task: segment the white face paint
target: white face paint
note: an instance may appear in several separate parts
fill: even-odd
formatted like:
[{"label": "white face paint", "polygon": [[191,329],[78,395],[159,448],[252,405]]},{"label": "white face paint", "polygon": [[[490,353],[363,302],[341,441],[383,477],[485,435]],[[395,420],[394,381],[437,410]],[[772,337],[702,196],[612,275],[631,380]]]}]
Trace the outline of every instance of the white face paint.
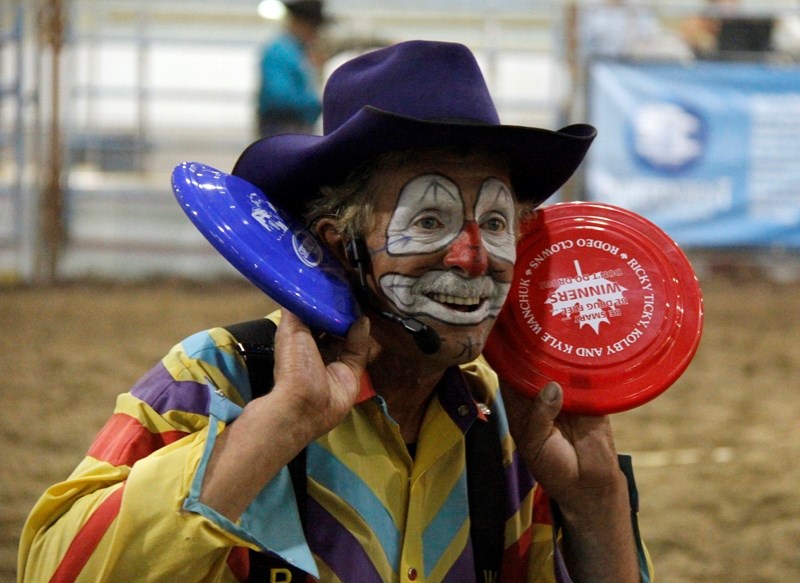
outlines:
[{"label": "white face paint", "polygon": [[[516,237],[514,229],[515,209],[513,197],[506,184],[495,178],[489,178],[482,184],[476,204],[475,211],[476,222],[480,225],[483,243],[489,254],[511,263],[515,263],[516,255]],[[504,228],[498,230],[491,227],[496,221],[503,224]]]},{"label": "white face paint", "polygon": [[402,189],[388,226],[386,250],[390,256],[426,255],[444,250],[458,239],[468,223],[480,233],[480,243],[488,256],[490,268],[479,276],[472,277],[438,266],[417,277],[392,271],[381,275],[379,284],[383,292],[401,313],[414,316],[426,316],[449,324],[473,325],[498,315],[511,285],[495,279],[491,274],[497,271],[491,267],[500,263],[513,266],[516,256],[516,243],[514,231],[515,203],[508,186],[501,180],[491,177],[483,181],[474,199],[473,212],[468,214],[464,195],[452,180],[437,174],[425,174],[413,178]]},{"label": "white face paint", "polygon": [[[463,225],[464,219],[464,209],[462,197],[457,186],[451,180],[439,175],[429,174],[416,177],[407,183],[400,192],[396,208],[387,229],[387,252],[392,255],[418,254],[434,252],[444,247],[457,237]],[[431,228],[432,224],[439,228]]]}]

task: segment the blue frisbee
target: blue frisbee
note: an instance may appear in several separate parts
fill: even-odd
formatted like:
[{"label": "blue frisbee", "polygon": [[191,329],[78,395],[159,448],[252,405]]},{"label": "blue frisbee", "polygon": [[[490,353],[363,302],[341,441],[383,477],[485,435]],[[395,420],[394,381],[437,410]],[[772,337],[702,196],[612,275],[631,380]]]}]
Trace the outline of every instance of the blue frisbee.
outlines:
[{"label": "blue frisbee", "polygon": [[181,207],[195,226],[226,260],[255,285],[282,306],[296,314],[311,327],[343,337],[360,312],[342,266],[299,220],[273,205],[264,192],[245,180],[200,163],[186,162],[177,166],[172,173],[172,189]]}]

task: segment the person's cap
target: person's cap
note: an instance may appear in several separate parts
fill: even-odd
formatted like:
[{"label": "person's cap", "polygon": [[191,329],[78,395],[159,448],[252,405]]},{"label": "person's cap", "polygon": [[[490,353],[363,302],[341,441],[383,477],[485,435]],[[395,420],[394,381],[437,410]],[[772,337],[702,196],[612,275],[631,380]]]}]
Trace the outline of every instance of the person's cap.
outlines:
[{"label": "person's cap", "polygon": [[331,18],[324,10],[324,2],[317,0],[284,0],[283,3],[291,15],[295,17],[312,23],[316,25],[322,25],[330,22]]},{"label": "person's cap", "polygon": [[502,124],[477,61],[467,47],[456,43],[428,41],[408,41],[366,53],[343,64],[331,74],[323,94],[323,136],[290,134],[268,137],[251,144],[239,157],[232,172],[270,194],[278,204],[299,215],[308,201],[318,197],[322,186],[340,184],[357,165],[379,154],[391,151],[456,146],[482,146],[503,153],[509,159],[512,183],[518,199],[538,204],[556,192],[578,168],[596,134],[595,128],[585,124],[572,125],[557,131],[539,128]]}]

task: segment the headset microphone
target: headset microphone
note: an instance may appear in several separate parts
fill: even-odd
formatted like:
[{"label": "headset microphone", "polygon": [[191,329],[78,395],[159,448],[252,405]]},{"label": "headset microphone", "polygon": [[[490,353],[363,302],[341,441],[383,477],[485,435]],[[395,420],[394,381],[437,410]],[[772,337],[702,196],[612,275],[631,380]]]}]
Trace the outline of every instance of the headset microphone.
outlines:
[{"label": "headset microphone", "polygon": [[403,317],[391,312],[382,310],[377,310],[380,316],[402,326],[407,332],[411,334],[420,350],[426,354],[434,354],[440,349],[441,343],[439,336],[433,329],[416,319],[409,317]]},{"label": "headset microphone", "polygon": [[359,238],[352,238],[345,247],[348,260],[357,271],[359,288],[355,291],[357,298],[371,307],[382,317],[394,323],[402,326],[405,331],[412,335],[419,349],[426,354],[434,354],[440,349],[441,341],[437,333],[431,328],[415,318],[402,316],[398,314],[381,309],[373,298],[368,286],[366,276],[369,264],[369,256],[364,241]]}]

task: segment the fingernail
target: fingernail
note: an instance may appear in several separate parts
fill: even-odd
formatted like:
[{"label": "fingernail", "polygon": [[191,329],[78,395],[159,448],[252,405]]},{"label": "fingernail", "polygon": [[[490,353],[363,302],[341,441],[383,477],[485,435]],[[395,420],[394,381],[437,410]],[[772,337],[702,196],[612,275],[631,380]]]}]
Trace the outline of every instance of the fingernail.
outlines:
[{"label": "fingernail", "polygon": [[548,382],[543,388],[541,392],[541,396],[544,401],[548,403],[553,403],[558,399],[559,393],[559,388],[557,384],[553,382]]}]

